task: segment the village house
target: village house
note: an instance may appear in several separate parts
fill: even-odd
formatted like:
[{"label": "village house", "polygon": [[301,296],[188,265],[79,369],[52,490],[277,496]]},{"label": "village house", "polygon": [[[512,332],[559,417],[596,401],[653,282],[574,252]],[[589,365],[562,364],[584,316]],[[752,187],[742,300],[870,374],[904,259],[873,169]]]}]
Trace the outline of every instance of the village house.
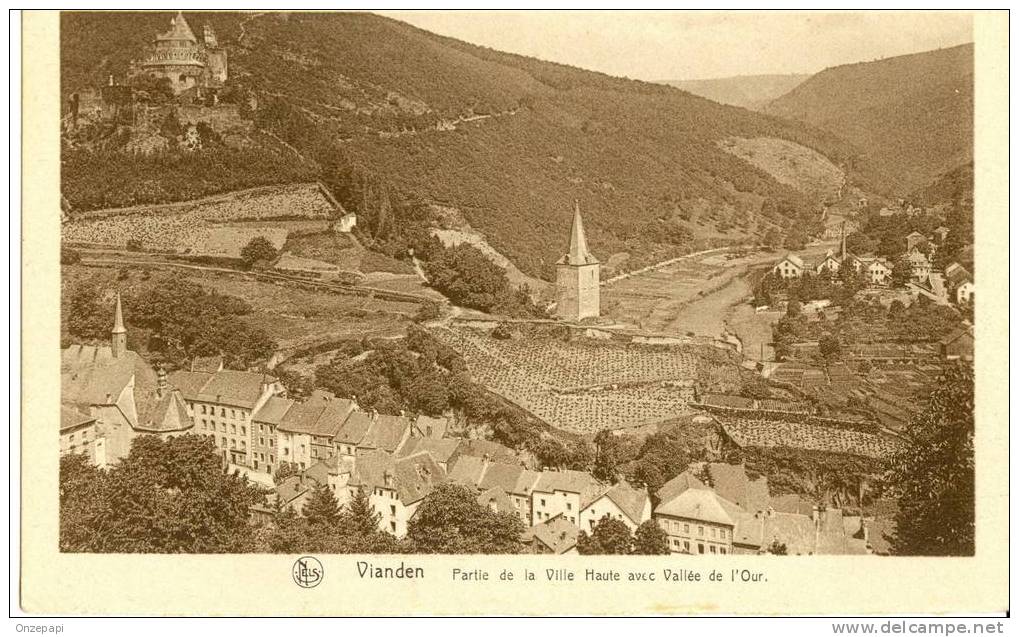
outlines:
[{"label": "village house", "polygon": [[671,553],[709,554],[727,554],[732,552],[733,531],[736,524],[735,517],[740,510],[737,505],[722,498],[689,472],[684,472],[661,487],[655,496],[658,502],[652,517],[667,535]]},{"label": "village house", "polygon": [[892,272],[892,268],[886,260],[880,258],[876,258],[867,265],[866,272],[867,281],[872,285],[884,285],[889,281]]},{"label": "village house", "polygon": [[351,413],[333,438],[333,445],[339,454],[348,458],[354,458],[357,452],[357,448],[365,437],[373,422],[374,414],[358,410]]},{"label": "village house", "polygon": [[544,471],[534,487],[531,496],[532,513],[531,518],[532,526],[549,520],[560,514],[573,525],[580,525],[580,513],[603,493],[603,485],[587,473],[573,470],[564,470],[560,471]]},{"label": "village house", "polygon": [[380,515],[379,528],[399,538],[406,536],[408,524],[421,502],[446,475],[429,454],[424,452],[398,459],[380,450],[374,450],[357,457],[354,461],[354,470],[348,485],[348,497],[353,497],[358,489],[364,490],[375,512]]},{"label": "village house", "polygon": [[921,282],[928,278],[931,272],[931,265],[927,256],[920,249],[914,248],[907,251],[906,260],[909,265],[912,279],[917,282]]},{"label": "village house", "polygon": [[804,269],[804,262],[800,257],[794,254],[790,253],[773,267],[773,272],[785,279],[798,278],[802,276]]},{"label": "village house", "polygon": [[607,487],[601,495],[593,499],[581,510],[579,525],[581,529],[590,532],[599,521],[605,516],[623,522],[632,534],[642,522],[651,519],[652,508],[650,498],[646,490],[633,488],[623,480],[611,487]]},{"label": "village house", "polygon": [[975,290],[972,275],[961,265],[953,262],[945,268],[944,274],[948,290],[954,302],[959,305],[972,305]]},{"label": "village house", "polygon": [[355,410],[356,405],[352,400],[338,398],[328,392],[316,389],[306,401],[295,403],[289,407],[277,426],[279,455],[280,460],[292,463],[302,470],[308,468],[320,460],[330,458],[336,454],[333,440],[350,414]]},{"label": "village house", "polygon": [[928,243],[928,238],[921,233],[914,231],[905,237],[907,244],[906,252],[911,252],[914,250],[920,250]]},{"label": "village house", "polygon": [[947,361],[956,361],[960,360],[965,361],[972,362],[974,354],[974,340],[972,327],[968,328],[958,329],[939,341],[939,347],[942,358]]},{"label": "village house", "polygon": [[355,453],[359,455],[379,450],[392,454],[410,437],[411,425],[411,420],[402,414],[398,416],[393,415],[379,414],[373,412],[373,418],[370,426],[361,440],[356,446]]},{"label": "village house", "polygon": [[277,429],[286,413],[295,402],[291,399],[278,396],[270,396],[265,402],[254,414],[252,418],[251,451],[253,469],[271,474],[275,472],[278,467],[279,449],[277,442],[278,438]]},{"label": "village house", "polygon": [[405,457],[420,452],[426,452],[430,454],[444,471],[448,471],[452,460],[456,455],[461,440],[453,438],[442,439],[413,437],[408,437],[395,453],[399,457]]},{"label": "village house", "polygon": [[76,406],[70,405],[61,405],[60,432],[60,455],[79,454],[85,454],[90,463],[102,467],[106,465],[106,459],[105,438],[100,435],[96,424],[97,420],[87,412]]},{"label": "village house", "polygon": [[550,554],[554,555],[573,554],[578,554],[577,541],[581,530],[575,524],[570,522],[562,515],[558,515],[553,518],[527,529],[523,537],[524,542],[529,546],[531,552],[537,554]]},{"label": "village house", "polygon": [[[116,296],[110,345],[70,345],[61,352],[61,405],[68,409],[67,418],[66,449],[71,450],[72,438],[75,450],[85,450],[97,465],[104,466],[126,456],[135,437],[146,434],[170,437],[188,432],[192,429],[193,421],[181,392],[169,382],[163,370],[156,371],[140,356],[127,348],[127,331],[124,324],[120,295]],[[88,436],[87,447],[82,444],[82,436]],[[60,430],[64,430],[64,413]]]},{"label": "village house", "polygon": [[270,397],[284,395],[285,389],[275,377],[262,373],[222,369],[216,372],[179,371],[172,374],[170,379],[173,385],[179,388],[187,405],[188,413],[194,421],[196,433],[211,436],[226,462],[245,467],[252,467],[251,448],[253,416]]}]

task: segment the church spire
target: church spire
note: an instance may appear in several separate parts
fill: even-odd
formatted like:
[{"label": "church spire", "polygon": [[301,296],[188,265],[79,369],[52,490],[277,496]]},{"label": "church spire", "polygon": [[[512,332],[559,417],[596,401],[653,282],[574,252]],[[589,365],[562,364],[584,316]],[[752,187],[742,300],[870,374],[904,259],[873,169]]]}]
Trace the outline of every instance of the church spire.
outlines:
[{"label": "church spire", "polygon": [[116,304],[114,321],[114,325],[111,331],[111,350],[113,358],[118,358],[126,352],[126,330],[123,320],[120,294],[118,293],[116,299]]},{"label": "church spire", "polygon": [[575,206],[574,215],[571,232],[569,251],[567,255],[567,262],[572,265],[581,265],[585,264],[596,263],[597,261],[589,251],[588,248],[579,206],[579,201],[575,200]]}]

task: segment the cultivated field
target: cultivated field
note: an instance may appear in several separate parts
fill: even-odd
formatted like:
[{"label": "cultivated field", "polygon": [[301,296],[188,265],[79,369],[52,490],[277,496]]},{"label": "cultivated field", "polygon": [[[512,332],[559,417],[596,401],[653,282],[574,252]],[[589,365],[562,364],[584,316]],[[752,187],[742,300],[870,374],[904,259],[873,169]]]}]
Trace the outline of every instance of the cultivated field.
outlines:
[{"label": "cultivated field", "polygon": [[885,458],[896,452],[901,446],[891,438],[849,430],[786,421],[723,416],[716,416],[727,435],[740,447],[774,448],[779,447],[878,458]]},{"label": "cultivated field", "polygon": [[[551,338],[530,337],[520,341],[497,339],[472,329],[454,326],[432,328],[436,337],[462,354],[475,381],[558,429],[587,435],[602,430],[628,429],[661,422],[691,413],[694,383],[713,372],[703,368],[725,366],[698,354],[696,346],[684,347],[643,346],[598,342],[566,342]],[[736,376],[734,365],[728,374]]]},{"label": "cultivated field", "polygon": [[290,231],[289,222],[303,223],[309,220],[327,220],[334,214],[334,205],[316,183],[251,189],[182,203],[92,211],[77,216],[62,226],[63,242],[95,246],[126,247],[129,241],[138,242],[143,250],[180,254],[237,257],[242,247],[255,236],[266,236],[278,249],[283,247]]}]

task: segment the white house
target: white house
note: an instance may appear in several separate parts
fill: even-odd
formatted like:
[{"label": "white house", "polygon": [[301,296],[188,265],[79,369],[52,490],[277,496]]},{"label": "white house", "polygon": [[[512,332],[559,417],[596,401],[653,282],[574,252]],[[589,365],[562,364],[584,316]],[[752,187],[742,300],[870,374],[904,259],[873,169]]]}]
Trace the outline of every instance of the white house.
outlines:
[{"label": "white house", "polygon": [[607,515],[611,518],[621,521],[633,532],[644,521],[651,519],[651,502],[646,490],[633,488],[624,482],[619,482],[587,505],[581,512],[579,525],[581,529],[590,532],[598,521]]},{"label": "white house", "polygon": [[773,272],[785,279],[794,278],[798,278],[802,276],[804,268],[804,262],[800,257],[794,254],[790,253],[773,267]]}]

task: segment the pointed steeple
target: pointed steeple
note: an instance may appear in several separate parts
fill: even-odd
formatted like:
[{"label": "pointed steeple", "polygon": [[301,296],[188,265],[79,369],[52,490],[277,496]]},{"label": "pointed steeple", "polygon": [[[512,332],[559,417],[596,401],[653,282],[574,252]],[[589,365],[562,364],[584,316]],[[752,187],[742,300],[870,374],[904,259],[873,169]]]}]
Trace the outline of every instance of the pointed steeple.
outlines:
[{"label": "pointed steeple", "polygon": [[575,207],[570,240],[569,252],[567,253],[565,261],[572,265],[581,265],[597,263],[597,261],[589,251],[588,248],[579,206],[579,201],[575,200]]},{"label": "pointed steeple", "polygon": [[124,325],[122,312],[121,299],[119,292],[116,298],[116,303],[114,325],[111,331],[111,350],[113,358],[118,358],[126,352],[126,329]]}]

